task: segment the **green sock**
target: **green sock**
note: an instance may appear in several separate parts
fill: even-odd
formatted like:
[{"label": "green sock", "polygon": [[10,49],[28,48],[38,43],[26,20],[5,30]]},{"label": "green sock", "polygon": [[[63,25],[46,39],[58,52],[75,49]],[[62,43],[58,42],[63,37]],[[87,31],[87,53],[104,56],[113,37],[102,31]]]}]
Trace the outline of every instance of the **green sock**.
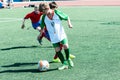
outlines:
[{"label": "green sock", "polygon": [[61,51],[57,52],[55,53],[57,53],[59,58],[62,63],[63,64],[65,60],[63,54],[62,55]]},{"label": "green sock", "polygon": [[70,59],[69,58],[69,47],[68,49],[64,49],[66,57],[66,60]]}]

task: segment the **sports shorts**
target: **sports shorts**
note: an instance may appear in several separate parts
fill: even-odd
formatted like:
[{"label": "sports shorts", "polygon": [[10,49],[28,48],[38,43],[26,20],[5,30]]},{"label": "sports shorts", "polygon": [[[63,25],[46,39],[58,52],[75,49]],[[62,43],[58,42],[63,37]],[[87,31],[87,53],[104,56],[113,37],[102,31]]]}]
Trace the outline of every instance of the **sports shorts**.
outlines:
[{"label": "sports shorts", "polygon": [[67,44],[68,42],[67,38],[66,38],[61,41],[57,43],[53,43],[53,47],[55,48],[60,46],[60,44]]},{"label": "sports shorts", "polygon": [[40,22],[39,21],[35,23],[32,23],[32,26],[35,30],[39,25],[40,27]]}]

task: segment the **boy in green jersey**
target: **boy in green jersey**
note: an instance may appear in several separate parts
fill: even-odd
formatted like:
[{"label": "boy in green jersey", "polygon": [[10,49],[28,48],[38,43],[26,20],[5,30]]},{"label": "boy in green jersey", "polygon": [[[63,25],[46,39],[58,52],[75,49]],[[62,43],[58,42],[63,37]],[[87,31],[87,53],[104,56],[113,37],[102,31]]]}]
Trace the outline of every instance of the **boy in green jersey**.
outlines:
[{"label": "boy in green jersey", "polygon": [[[50,9],[48,4],[47,3],[43,3],[43,5],[38,8],[41,8],[43,11],[44,15],[42,17],[41,25],[40,25],[42,29],[41,32],[41,34],[45,26],[46,26],[47,29],[50,37],[51,42],[53,45],[55,49],[55,50],[57,53],[60,60],[63,65],[57,69],[59,70],[68,69],[69,66],[70,68],[74,66],[73,61],[70,59],[69,54],[70,54],[69,51],[69,47],[67,37],[63,27],[61,23],[61,20],[66,20],[68,23],[69,28],[72,28],[72,23],[71,25],[70,18],[67,16],[69,15],[67,15],[62,12],[58,10],[54,10]],[[66,57],[66,60],[64,57],[60,49],[60,44],[64,45],[63,46]]]}]

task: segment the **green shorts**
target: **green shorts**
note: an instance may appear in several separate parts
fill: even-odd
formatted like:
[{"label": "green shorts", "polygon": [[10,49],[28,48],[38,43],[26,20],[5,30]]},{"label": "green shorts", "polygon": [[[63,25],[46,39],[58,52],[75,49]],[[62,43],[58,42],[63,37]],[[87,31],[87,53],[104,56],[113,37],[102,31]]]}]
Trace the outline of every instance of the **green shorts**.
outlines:
[{"label": "green shorts", "polygon": [[67,44],[68,42],[67,38],[66,38],[61,41],[57,43],[53,43],[53,47],[55,48],[60,46],[60,44]]}]

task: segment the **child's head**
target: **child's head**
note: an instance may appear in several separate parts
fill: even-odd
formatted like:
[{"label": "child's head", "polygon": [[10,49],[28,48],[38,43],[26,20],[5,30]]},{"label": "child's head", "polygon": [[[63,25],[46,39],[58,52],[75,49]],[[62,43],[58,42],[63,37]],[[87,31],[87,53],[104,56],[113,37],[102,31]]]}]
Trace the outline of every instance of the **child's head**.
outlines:
[{"label": "child's head", "polygon": [[49,2],[50,9],[54,9],[59,7],[58,6],[56,2],[51,2],[50,4]]},{"label": "child's head", "polygon": [[50,9],[48,3],[41,3],[39,6],[39,11],[41,11],[46,14],[47,14],[48,10]]},{"label": "child's head", "polygon": [[39,10],[37,6],[34,7],[34,12],[37,14],[39,14]]}]

